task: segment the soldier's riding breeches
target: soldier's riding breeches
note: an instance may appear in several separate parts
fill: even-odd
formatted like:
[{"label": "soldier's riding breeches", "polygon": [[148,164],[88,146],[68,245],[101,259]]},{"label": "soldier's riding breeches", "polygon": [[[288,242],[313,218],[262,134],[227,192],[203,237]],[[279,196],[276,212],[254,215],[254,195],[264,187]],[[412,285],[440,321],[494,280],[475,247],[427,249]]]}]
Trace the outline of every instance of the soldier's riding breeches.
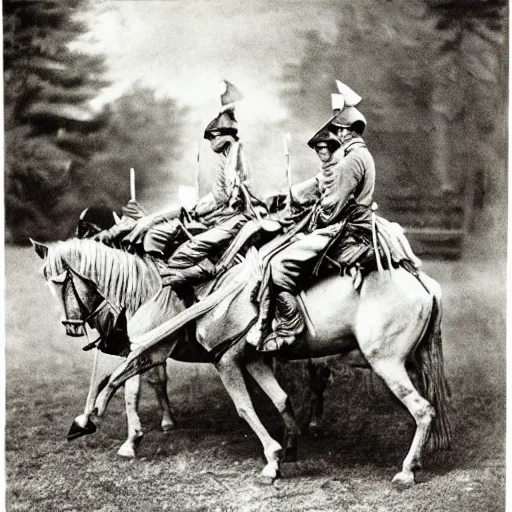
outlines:
[{"label": "soldier's riding breeches", "polygon": [[187,268],[214,254],[227,246],[244,224],[248,221],[248,217],[244,214],[237,214],[232,216],[208,230],[195,236],[191,239],[183,244],[176,250],[168,261],[168,266],[176,268]]},{"label": "soldier's riding breeches", "polygon": [[317,230],[296,240],[283,250],[275,255],[270,262],[271,272],[271,278],[274,284],[285,290],[295,295],[303,286],[300,281],[311,273],[318,259],[322,254],[336,233],[334,229],[326,228]]},{"label": "soldier's riding breeches", "polygon": [[163,257],[170,252],[172,243],[178,236],[180,232],[180,227],[178,219],[172,219],[160,222],[154,226],[152,226],[144,237],[143,247],[145,252]]}]

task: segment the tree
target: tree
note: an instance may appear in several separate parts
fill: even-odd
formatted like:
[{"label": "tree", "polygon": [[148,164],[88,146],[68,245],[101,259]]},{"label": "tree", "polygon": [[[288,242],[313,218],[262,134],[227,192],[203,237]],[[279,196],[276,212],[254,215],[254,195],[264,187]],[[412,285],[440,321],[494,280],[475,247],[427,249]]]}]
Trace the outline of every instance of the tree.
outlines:
[{"label": "tree", "polygon": [[[506,21],[507,2],[503,0],[425,0],[434,18],[439,39],[436,48],[438,57],[435,69],[436,83],[436,108],[438,115],[438,124],[447,131],[451,153],[446,165],[451,176],[464,176],[467,187],[466,208],[471,210],[473,206],[494,206],[498,199],[502,216],[506,188],[507,132],[507,87],[508,61]],[[469,215],[467,219],[468,225],[473,220]]]},{"label": "tree", "polygon": [[[305,33],[304,53],[300,62],[289,65],[284,77],[286,85],[284,96],[290,112],[289,125],[306,140],[330,114],[329,93],[335,91],[334,78],[344,81],[363,97],[361,108],[369,122],[366,138],[375,158],[378,170],[376,198],[383,209],[394,219],[407,225],[428,225],[461,228],[464,221],[464,211],[469,209],[466,190],[485,166],[492,173],[497,166],[496,157],[504,147],[503,117],[506,113],[506,50],[504,46],[504,0],[393,0],[386,2],[353,2],[337,14],[338,36],[333,42],[316,32]],[[495,127],[502,129],[501,137],[495,137]]]},{"label": "tree", "polygon": [[117,209],[129,199],[129,167],[136,167],[138,196],[147,188],[174,178],[169,171],[178,152],[181,118],[186,112],[178,108],[172,99],[156,99],[152,90],[136,87],[100,111],[92,111],[89,105],[90,100],[97,97],[106,82],[103,78],[104,66],[102,56],[71,51],[70,43],[88,29],[77,16],[87,5],[87,0],[32,0],[28,2],[5,0],[4,5],[4,66],[6,141],[6,177],[5,181],[7,240],[26,244],[29,236],[45,239],[65,238],[73,233],[80,212],[88,206],[101,204]]},{"label": "tree", "polygon": [[108,141],[99,148],[83,169],[88,181],[84,184],[87,196],[92,198],[97,205],[103,203],[115,208],[121,207],[129,198],[129,170],[132,166],[136,169],[137,199],[144,199],[144,192],[179,180],[172,172],[172,163],[179,157],[179,146],[182,119],[187,111],[179,108],[172,98],[157,99],[151,89],[135,85],[131,90],[114,102],[108,108],[109,122],[102,133],[103,140]]},{"label": "tree", "polygon": [[[96,149],[95,135],[105,124],[106,118],[88,108],[88,101],[96,96],[106,83],[101,77],[104,70],[102,57],[73,52],[69,48],[69,43],[86,31],[86,27],[75,16],[85,4],[84,0],[70,0],[64,3],[50,0],[23,2],[16,0],[3,1],[4,36],[4,72],[6,151],[5,187],[7,240],[26,242],[29,235],[45,238],[61,237],[68,234],[82,205],[79,169]],[[78,135],[72,144],[61,144],[66,133]]]}]

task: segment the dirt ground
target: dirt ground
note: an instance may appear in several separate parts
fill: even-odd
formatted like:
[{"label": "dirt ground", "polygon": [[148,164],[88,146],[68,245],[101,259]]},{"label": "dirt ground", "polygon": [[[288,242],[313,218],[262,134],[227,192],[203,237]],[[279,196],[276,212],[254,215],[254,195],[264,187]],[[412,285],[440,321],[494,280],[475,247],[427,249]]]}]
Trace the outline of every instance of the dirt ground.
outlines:
[{"label": "dirt ground", "polygon": [[[126,433],[121,392],[113,401],[96,434],[68,443],[65,438],[73,417],[80,413],[85,401],[92,355],[79,349],[86,342],[65,337],[56,306],[38,271],[40,262],[30,248],[6,248],[6,358],[6,443],[7,511],[86,511],[90,512],[167,511],[489,511],[504,510],[505,467],[504,452],[505,416],[505,288],[504,269],[490,270],[488,261],[426,262],[425,269],[442,284],[445,295],[444,337],[447,372],[453,391],[455,433],[452,450],[427,456],[416,487],[400,492],[389,485],[407,451],[414,425],[404,410],[369,373],[335,366],[334,384],[326,393],[324,432],[320,438],[303,436],[300,441],[299,462],[282,466],[283,477],[272,486],[260,486],[255,478],[264,465],[259,441],[237,415],[215,372],[208,366],[169,363],[170,391],[179,428],[166,435],[159,430],[158,406],[151,390],[144,387],[140,411],[146,433],[136,461],[121,460],[115,455]],[[304,419],[310,393],[301,368],[298,364],[298,378],[291,390],[292,402]],[[282,435],[278,417],[258,393],[263,419],[276,436]],[[105,368],[119,361],[113,358],[101,364]]]}]

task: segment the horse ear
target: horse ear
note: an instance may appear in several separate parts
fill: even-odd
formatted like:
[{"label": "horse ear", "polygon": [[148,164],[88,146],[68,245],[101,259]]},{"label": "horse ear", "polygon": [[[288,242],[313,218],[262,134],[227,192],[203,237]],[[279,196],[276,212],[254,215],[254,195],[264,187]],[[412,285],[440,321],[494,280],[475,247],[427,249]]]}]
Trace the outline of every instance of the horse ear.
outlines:
[{"label": "horse ear", "polygon": [[114,221],[115,219],[115,224],[118,225],[121,221],[121,219],[115,211],[111,212],[113,213]]},{"label": "horse ear", "polygon": [[47,257],[48,251],[48,247],[45,245],[34,240],[30,238],[31,243],[34,247],[36,253],[41,259],[45,259]]}]

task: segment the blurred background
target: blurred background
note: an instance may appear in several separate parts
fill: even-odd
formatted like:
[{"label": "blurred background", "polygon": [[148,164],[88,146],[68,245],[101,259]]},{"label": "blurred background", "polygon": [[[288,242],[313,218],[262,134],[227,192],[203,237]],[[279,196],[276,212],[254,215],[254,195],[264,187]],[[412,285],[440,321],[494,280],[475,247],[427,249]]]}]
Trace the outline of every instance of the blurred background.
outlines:
[{"label": "blurred background", "polygon": [[[53,491],[55,482],[72,497],[78,510],[90,510],[88,491],[73,480],[69,467],[110,478],[111,460],[125,432],[122,415],[110,414],[102,436],[65,449],[62,443],[72,417],[78,413],[85,399],[91,355],[80,351],[80,341],[67,339],[38,269],[40,261],[27,245],[28,237],[44,240],[64,239],[73,233],[80,212],[89,205],[105,205],[118,210],[130,197],[129,169],[136,168],[137,199],[149,212],[177,204],[180,184],[207,190],[210,149],[202,137],[204,127],[219,111],[219,81],[226,77],[246,96],[237,109],[240,133],[251,164],[254,193],[262,197],[286,187],[283,133],[290,132],[293,183],[316,174],[319,161],[305,143],[331,114],[330,98],[338,78],[364,97],[360,107],[368,122],[365,138],[378,167],[375,199],[382,215],[403,225],[428,274],[440,282],[444,292],[444,337],[447,371],[454,395],[456,430],[454,449],[444,460],[446,475],[402,500],[403,507],[427,503],[438,492],[440,509],[453,498],[463,510],[502,510],[504,475],[505,334],[508,122],[508,3],[503,0],[279,0],[124,1],[120,0],[3,0],[6,264],[7,450],[9,498],[18,510],[31,510],[36,499],[40,510],[64,510],[67,500]],[[365,507],[356,495],[357,510],[387,510],[386,472],[369,485],[355,460],[389,468],[389,456],[399,465],[411,427],[397,435],[397,422],[384,422],[382,414],[402,412],[383,389],[376,395],[358,372],[337,367],[334,360],[334,384],[327,393],[325,420],[329,441],[309,445],[323,454],[309,474],[351,470],[362,480],[361,495],[378,501]],[[165,445],[157,435],[145,447],[148,469],[160,452],[170,464],[193,461],[198,438],[207,439],[201,449],[212,465],[230,460],[230,452],[218,454],[215,436],[231,433],[240,448],[232,460],[242,460],[251,435],[239,420],[212,367],[170,363],[173,404],[184,429]],[[308,383],[297,376],[289,386],[295,406],[307,410]],[[156,432],[155,402],[151,393],[143,399],[143,421]],[[96,478],[88,483],[98,496],[109,495]],[[124,495],[139,504],[138,498],[127,482]],[[198,482],[195,497],[202,496],[204,482]],[[177,490],[170,485],[151,496]],[[333,460],[331,450],[344,456]],[[122,412],[119,401],[112,411]],[[254,440],[253,457],[259,453]]]},{"label": "blurred background", "polygon": [[[236,84],[246,97],[238,109],[240,134],[251,160],[255,193],[264,196],[286,185],[282,135],[290,131],[294,183],[315,174],[318,163],[305,142],[330,115],[330,94],[335,91],[335,78],[344,81],[364,98],[361,107],[368,120],[366,139],[378,166],[376,198],[384,214],[410,228],[422,251],[460,256],[465,234],[484,225],[483,233],[505,226],[507,135],[507,46],[505,0],[396,0],[384,2],[306,1],[174,1],[73,0],[69,2],[7,0],[4,4],[4,58],[6,169],[5,179],[7,242],[26,243],[28,235],[42,240],[68,237],[81,210],[93,204],[105,204],[117,209],[129,199],[129,168],[136,169],[138,198],[150,211],[176,202],[179,184],[194,186],[197,171],[203,188],[208,182],[208,149],[202,142],[203,129],[219,108],[219,81],[224,77]],[[198,172],[198,144],[201,155]]]}]

